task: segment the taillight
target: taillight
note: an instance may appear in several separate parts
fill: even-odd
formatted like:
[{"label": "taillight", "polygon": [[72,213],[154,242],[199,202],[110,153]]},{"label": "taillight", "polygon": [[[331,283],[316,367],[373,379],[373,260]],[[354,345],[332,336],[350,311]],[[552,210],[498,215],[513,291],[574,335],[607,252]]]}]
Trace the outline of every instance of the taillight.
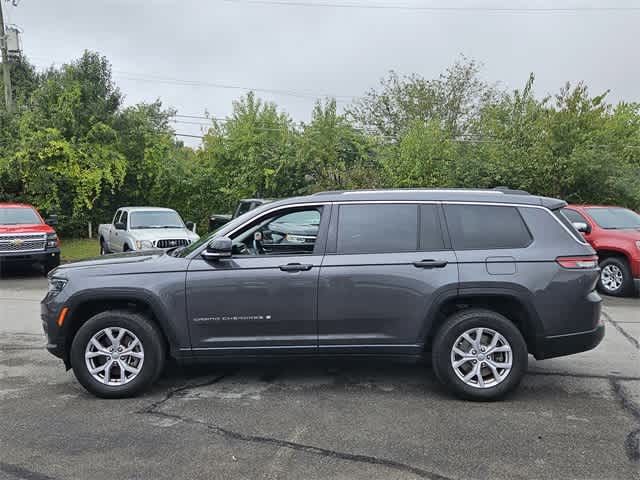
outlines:
[{"label": "taillight", "polygon": [[592,256],[586,256],[564,257],[560,257],[556,258],[556,262],[564,268],[571,269],[592,269],[598,267],[598,257],[594,255]]}]

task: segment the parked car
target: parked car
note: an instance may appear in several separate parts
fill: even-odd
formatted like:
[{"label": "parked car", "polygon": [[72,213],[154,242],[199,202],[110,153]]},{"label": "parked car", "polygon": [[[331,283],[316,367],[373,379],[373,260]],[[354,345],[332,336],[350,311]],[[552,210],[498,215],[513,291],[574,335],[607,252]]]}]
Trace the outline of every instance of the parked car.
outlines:
[{"label": "parked car", "polygon": [[251,199],[243,199],[239,201],[233,214],[214,214],[209,217],[209,232],[213,232],[231,220],[262,205],[274,201],[269,199],[249,198]]},{"label": "parked car", "polygon": [[640,293],[640,215],[632,210],[620,207],[588,205],[570,205],[562,211],[598,253],[601,271],[598,286],[600,291],[610,295],[618,296],[633,295]]},{"label": "parked car", "polygon": [[[560,200],[508,192],[467,190],[388,190],[321,193],[262,205],[191,245],[169,252],[138,252],[64,265],[50,274],[50,289],[42,304],[42,318],[50,352],[61,358],[87,390],[101,397],[128,397],[144,391],[158,378],[167,356],[181,362],[284,356],[388,356],[416,361],[430,355],[437,378],[458,396],[475,400],[496,399],[515,389],[527,369],[528,353],[539,360],[593,349],[602,340],[605,328],[600,316],[602,300],[595,289],[599,276],[596,253],[560,212],[567,204]],[[284,224],[305,232],[305,241],[295,241],[283,249],[258,244]]]},{"label": "parked car", "polygon": [[100,224],[98,230],[101,256],[109,253],[157,249],[168,249],[185,246],[197,241],[199,237],[194,231],[193,221],[185,223],[176,211],[168,208],[150,207],[125,207],[117,210],[111,224]]},{"label": "parked car", "polygon": [[45,221],[34,207],[28,204],[14,203],[0,203],[0,265],[7,263],[40,264],[45,274],[60,264],[60,246],[58,236],[53,228],[57,223],[57,216],[52,215]]}]

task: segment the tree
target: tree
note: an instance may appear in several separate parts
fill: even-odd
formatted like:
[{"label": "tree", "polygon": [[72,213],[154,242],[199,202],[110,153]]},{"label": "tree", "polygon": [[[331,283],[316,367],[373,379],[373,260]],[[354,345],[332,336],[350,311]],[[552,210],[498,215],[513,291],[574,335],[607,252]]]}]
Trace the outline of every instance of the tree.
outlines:
[{"label": "tree", "polygon": [[304,125],[297,148],[297,167],[294,174],[311,183],[311,190],[340,189],[363,187],[370,188],[379,182],[378,176],[380,167],[375,157],[376,147],[374,140],[361,131],[354,128],[344,116],[338,114],[335,100],[331,99],[324,102],[318,101],[313,110],[311,123]]},{"label": "tree", "polygon": [[436,79],[429,80],[415,74],[402,76],[393,71],[381,80],[380,91],[372,89],[347,109],[348,117],[361,127],[371,127],[381,136],[397,139],[412,125],[419,121],[425,124],[436,119],[452,138],[465,135],[474,119],[478,116],[483,106],[492,101],[495,95],[494,89],[479,78],[479,65],[474,61],[462,57]]}]

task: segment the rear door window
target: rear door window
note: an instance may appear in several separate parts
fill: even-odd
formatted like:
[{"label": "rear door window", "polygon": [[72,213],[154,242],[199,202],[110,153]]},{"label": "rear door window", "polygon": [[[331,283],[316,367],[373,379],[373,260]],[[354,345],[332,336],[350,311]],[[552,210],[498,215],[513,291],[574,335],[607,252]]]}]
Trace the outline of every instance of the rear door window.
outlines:
[{"label": "rear door window", "polygon": [[479,250],[524,248],[531,244],[532,238],[528,229],[517,208],[508,206],[450,204],[445,206],[446,219],[454,250]]},{"label": "rear door window", "polygon": [[418,250],[418,205],[412,204],[355,204],[353,205],[341,205],[339,211],[337,238],[337,254],[362,254],[412,252]]}]

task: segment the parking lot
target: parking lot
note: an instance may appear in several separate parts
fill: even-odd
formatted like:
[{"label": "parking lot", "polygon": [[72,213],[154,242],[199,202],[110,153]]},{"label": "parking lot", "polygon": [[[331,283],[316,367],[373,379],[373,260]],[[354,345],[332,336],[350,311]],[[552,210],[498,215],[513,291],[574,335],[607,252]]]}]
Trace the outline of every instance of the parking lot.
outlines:
[{"label": "parking lot", "polygon": [[484,404],[455,400],[439,386],[428,366],[366,362],[338,365],[311,361],[280,364],[171,368],[151,393],[132,400],[100,400],[86,393],[59,361],[45,352],[39,317],[39,303],[46,290],[46,280],[36,272],[13,272],[0,281],[0,479],[218,479],[257,478],[440,479],[485,478],[640,479],[640,299],[605,299],[606,338],[596,350],[575,356],[537,362],[532,359],[520,390],[502,402]]}]

